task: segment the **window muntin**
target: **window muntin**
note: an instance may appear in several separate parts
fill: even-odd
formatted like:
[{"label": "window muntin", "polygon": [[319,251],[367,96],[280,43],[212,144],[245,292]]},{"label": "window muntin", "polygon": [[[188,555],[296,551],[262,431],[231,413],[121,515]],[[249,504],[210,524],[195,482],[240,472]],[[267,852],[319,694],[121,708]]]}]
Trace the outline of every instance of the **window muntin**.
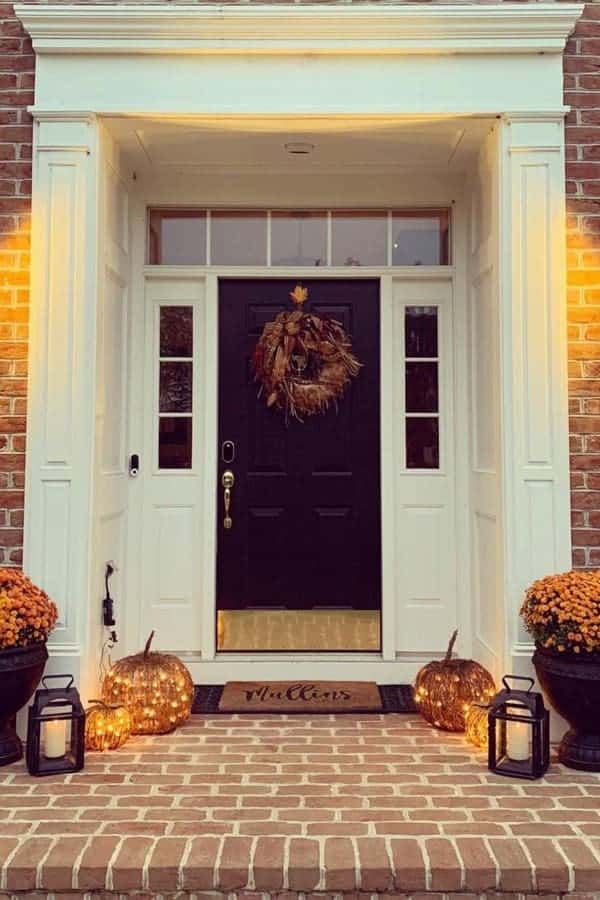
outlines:
[{"label": "window muntin", "polygon": [[299,267],[307,268],[329,266],[444,266],[450,264],[450,211],[445,209],[369,210],[228,210],[153,208],[148,212],[148,260],[150,265],[185,265]]}]

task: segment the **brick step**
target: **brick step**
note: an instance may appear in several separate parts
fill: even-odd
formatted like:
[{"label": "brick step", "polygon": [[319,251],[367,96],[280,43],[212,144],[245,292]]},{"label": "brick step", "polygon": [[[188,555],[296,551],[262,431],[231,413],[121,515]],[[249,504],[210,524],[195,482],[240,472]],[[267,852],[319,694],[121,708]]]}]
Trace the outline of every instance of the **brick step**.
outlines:
[{"label": "brick step", "polygon": [[3,862],[0,897],[36,892],[148,892],[152,894],[194,892],[291,894],[398,894],[415,897],[424,892],[439,898],[445,893],[477,896],[481,894],[561,894],[590,891],[600,898],[600,862],[597,855],[581,838],[555,840],[551,838],[530,839],[465,837],[461,838],[304,838],[267,836],[247,837],[228,835],[220,837],[76,836],[0,838],[0,858]]},{"label": "brick step", "polygon": [[484,753],[468,745],[462,735],[439,732],[412,715],[195,717],[171,735],[132,738],[119,752],[87,754],[85,769],[76,775],[30,778],[22,762],[0,771],[0,895],[67,897],[87,892],[101,896],[142,893],[148,896],[215,892],[213,896],[270,894],[293,900],[296,896],[377,895],[450,897],[471,900],[476,896],[558,895],[576,892],[600,900],[600,775],[571,771],[553,762],[545,778],[534,783],[502,778],[488,771]]},{"label": "brick step", "polygon": [[242,891],[232,892],[202,891],[152,892],[144,891],[115,892],[101,891],[86,892],[74,891],[55,893],[40,891],[9,893],[0,893],[0,900],[14,900],[25,897],[38,898],[38,900],[127,900],[132,897],[136,900],[219,900],[291,900],[381,900],[442,900],[598,900],[599,896],[598,892],[556,893],[483,892],[442,892],[428,891],[412,893],[397,892],[389,893],[355,892],[304,892],[288,891],[274,892]]}]

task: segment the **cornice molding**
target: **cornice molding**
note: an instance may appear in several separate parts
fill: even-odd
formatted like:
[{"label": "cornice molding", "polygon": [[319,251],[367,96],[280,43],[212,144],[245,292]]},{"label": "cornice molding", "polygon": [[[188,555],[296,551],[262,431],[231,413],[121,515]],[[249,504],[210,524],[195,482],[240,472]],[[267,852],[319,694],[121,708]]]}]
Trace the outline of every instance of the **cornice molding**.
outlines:
[{"label": "cornice molding", "polygon": [[386,2],[355,5],[243,4],[162,5],[122,4],[59,5],[17,4],[14,10],[30,35],[37,53],[69,54],[78,53],[133,54],[205,53],[313,53],[366,54],[374,52],[396,54],[560,53],[583,9],[583,4],[555,2],[474,4],[390,4]]}]

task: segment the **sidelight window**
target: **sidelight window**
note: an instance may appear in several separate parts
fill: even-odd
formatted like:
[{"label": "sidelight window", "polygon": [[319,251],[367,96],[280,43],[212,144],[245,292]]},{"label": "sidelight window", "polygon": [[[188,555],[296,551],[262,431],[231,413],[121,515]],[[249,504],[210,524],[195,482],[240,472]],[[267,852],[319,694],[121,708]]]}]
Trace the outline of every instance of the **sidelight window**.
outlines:
[{"label": "sidelight window", "polygon": [[180,305],[159,306],[158,410],[158,469],[190,469],[192,465],[194,348],[193,343],[193,307]]},{"label": "sidelight window", "polygon": [[405,435],[406,457],[405,464],[407,469],[438,469],[440,465],[439,442],[439,362],[438,339],[438,308],[434,306],[406,306],[404,319],[405,350]]},{"label": "sidelight window", "polygon": [[287,210],[166,209],[154,208],[148,212],[148,264],[153,265],[185,265],[299,267],[335,267],[444,266],[450,264],[450,213],[445,209],[391,210],[387,209]]}]

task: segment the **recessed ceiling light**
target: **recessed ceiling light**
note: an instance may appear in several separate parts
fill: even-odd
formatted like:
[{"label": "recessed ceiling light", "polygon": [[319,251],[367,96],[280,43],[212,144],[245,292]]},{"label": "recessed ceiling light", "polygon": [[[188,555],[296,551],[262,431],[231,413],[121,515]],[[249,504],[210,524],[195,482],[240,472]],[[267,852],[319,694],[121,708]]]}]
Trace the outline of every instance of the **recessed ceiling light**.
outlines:
[{"label": "recessed ceiling light", "polygon": [[285,149],[289,154],[296,155],[307,155],[313,152],[315,148],[314,144],[306,142],[289,142],[284,145]]}]

